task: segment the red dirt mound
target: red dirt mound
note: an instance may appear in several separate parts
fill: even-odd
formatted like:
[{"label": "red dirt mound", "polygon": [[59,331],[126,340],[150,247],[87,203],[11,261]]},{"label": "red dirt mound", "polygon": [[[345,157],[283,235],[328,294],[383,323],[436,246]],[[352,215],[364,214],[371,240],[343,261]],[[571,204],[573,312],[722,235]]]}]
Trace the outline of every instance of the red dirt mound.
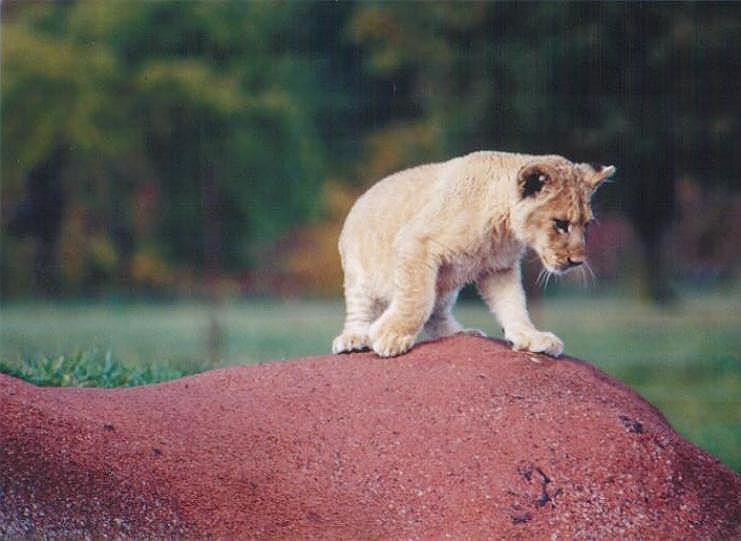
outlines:
[{"label": "red dirt mound", "polygon": [[740,536],[741,477],[679,436],[655,409],[630,390],[583,362],[514,352],[495,340],[462,336],[419,345],[402,357],[384,360],[370,353],[321,357],[223,369],[163,384],[116,390],[40,388],[0,375],[0,537],[204,537],[278,539],[400,538],[511,539],[726,539]]}]

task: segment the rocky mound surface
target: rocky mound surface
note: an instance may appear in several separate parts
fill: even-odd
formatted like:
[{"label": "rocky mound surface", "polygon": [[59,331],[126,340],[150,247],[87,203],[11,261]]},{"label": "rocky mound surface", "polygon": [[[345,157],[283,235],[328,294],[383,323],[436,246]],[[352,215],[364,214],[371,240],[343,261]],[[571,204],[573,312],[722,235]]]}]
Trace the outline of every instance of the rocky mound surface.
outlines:
[{"label": "rocky mound surface", "polygon": [[741,478],[709,455],[681,438],[655,409],[636,394],[584,362],[515,352],[496,340],[462,336],[419,345],[402,358],[382,359],[370,353],[320,357],[221,369],[163,384],[115,390],[41,388],[0,375],[0,537],[204,537],[276,539],[398,539],[402,538],[507,539],[725,539],[740,537]]}]

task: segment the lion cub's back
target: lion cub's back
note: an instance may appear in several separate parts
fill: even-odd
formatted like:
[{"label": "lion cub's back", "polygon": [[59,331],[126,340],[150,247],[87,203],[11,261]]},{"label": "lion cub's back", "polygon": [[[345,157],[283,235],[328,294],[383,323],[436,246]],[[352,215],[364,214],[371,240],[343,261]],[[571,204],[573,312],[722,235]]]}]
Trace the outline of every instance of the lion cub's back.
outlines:
[{"label": "lion cub's back", "polygon": [[390,247],[400,228],[417,214],[433,196],[437,184],[445,167],[450,162],[444,162],[417,166],[391,175],[380,180],[370,188],[357,200],[347,217],[340,238],[340,250],[344,255],[358,248],[364,252]]}]

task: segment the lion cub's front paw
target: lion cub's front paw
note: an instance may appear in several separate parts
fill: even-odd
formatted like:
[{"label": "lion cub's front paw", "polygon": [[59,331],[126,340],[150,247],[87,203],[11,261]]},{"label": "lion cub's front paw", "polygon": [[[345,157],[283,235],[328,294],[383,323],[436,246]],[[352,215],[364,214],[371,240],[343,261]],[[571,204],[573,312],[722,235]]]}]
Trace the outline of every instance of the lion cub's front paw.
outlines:
[{"label": "lion cub's front paw", "polygon": [[409,350],[414,343],[414,336],[408,335],[397,335],[390,333],[388,333],[376,339],[372,344],[372,348],[380,357],[391,357],[403,354]]},{"label": "lion cub's front paw", "polygon": [[370,339],[373,350],[381,357],[391,357],[403,354],[409,350],[414,344],[415,336],[399,332],[391,325],[387,324],[380,324],[373,324],[370,329]]},{"label": "lion cub's front paw", "polygon": [[538,353],[544,353],[556,357],[560,356],[563,351],[564,345],[562,341],[555,334],[548,332],[542,332],[535,329],[522,328],[514,331],[506,333],[506,339],[512,343],[515,350],[526,350]]},{"label": "lion cub's front paw", "polygon": [[369,339],[367,335],[363,334],[351,333],[343,332],[341,335],[335,338],[332,344],[332,351],[334,354],[347,353],[354,351],[361,351],[368,348]]}]

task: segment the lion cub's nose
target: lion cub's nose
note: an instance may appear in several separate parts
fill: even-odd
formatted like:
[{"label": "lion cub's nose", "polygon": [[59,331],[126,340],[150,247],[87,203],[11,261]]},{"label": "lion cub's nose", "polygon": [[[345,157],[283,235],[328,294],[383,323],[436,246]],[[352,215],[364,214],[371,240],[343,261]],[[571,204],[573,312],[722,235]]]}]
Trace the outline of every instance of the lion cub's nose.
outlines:
[{"label": "lion cub's nose", "polygon": [[569,257],[567,261],[569,267],[574,267],[582,265],[584,262],[584,257],[580,257],[576,256],[578,257]]}]

